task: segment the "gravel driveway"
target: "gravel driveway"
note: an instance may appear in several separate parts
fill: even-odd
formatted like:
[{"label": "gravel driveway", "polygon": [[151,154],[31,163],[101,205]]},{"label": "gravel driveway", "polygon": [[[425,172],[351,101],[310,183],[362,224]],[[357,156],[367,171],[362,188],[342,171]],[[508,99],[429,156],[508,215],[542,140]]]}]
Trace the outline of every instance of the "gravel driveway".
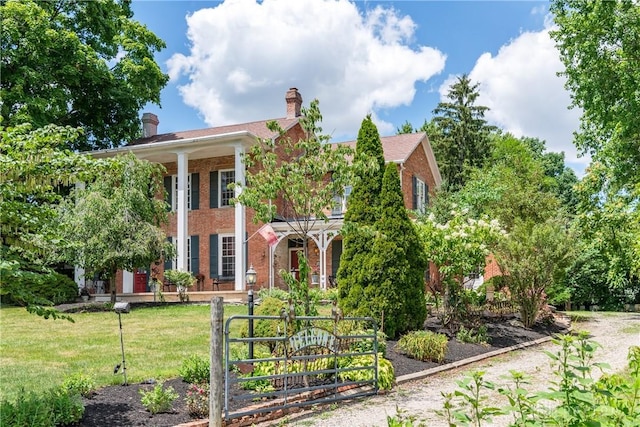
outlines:
[{"label": "gravel driveway", "polygon": [[[515,370],[531,375],[531,383],[527,388],[532,391],[547,388],[552,377],[548,356],[542,350],[554,350],[555,345],[549,342],[528,349],[516,351],[479,362],[463,368],[445,372],[420,380],[398,385],[388,394],[374,397],[354,403],[340,405],[335,409],[318,409],[292,415],[287,420],[283,419],[271,424],[260,424],[263,426],[274,425],[326,427],[340,426],[357,427],[387,426],[387,415],[396,416],[396,408],[400,408],[404,415],[410,415],[430,426],[446,426],[446,421],[438,416],[434,411],[441,409],[444,401],[441,392],[453,392],[456,388],[455,380],[463,379],[465,373],[475,370],[486,371],[485,378],[499,385],[509,384],[508,380],[499,377]],[[586,321],[573,324],[572,330],[586,330],[590,332],[594,340],[604,346],[595,353],[595,361],[608,363],[611,367],[611,373],[626,368],[628,348],[633,345],[640,346],[640,313],[595,313]],[[494,418],[493,426],[507,426],[512,419],[510,415]],[[491,405],[503,406],[507,403],[496,392],[491,399]]]}]

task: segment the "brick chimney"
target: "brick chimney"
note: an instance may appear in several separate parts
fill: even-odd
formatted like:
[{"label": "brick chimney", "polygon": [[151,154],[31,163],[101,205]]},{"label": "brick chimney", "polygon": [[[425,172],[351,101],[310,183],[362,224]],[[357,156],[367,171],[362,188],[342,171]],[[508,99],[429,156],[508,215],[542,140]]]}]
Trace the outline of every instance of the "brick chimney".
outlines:
[{"label": "brick chimney", "polygon": [[157,129],[159,122],[157,115],[150,113],[144,113],[142,117],[143,131],[143,138],[153,137],[153,136],[157,135]]},{"label": "brick chimney", "polygon": [[286,93],[285,98],[287,106],[287,118],[291,119],[292,118],[298,117],[301,115],[302,97],[297,88],[290,88]]}]

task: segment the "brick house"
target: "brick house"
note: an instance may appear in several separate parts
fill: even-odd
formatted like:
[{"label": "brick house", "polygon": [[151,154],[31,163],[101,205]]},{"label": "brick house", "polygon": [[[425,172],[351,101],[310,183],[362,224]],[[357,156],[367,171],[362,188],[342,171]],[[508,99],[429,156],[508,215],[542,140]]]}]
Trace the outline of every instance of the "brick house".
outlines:
[{"label": "brick house", "polygon": [[[201,279],[194,291],[241,291],[245,289],[244,276],[249,264],[256,270],[258,279],[256,288],[284,286],[278,272],[282,269],[293,270],[297,269],[297,250],[303,245],[286,223],[273,222],[269,224],[277,236],[277,243],[271,246],[258,233],[262,224],[252,223],[253,212],[243,206],[229,204],[235,193],[227,186],[234,182],[245,183],[245,171],[240,157],[260,138],[275,138],[279,136],[267,129],[267,122],[276,120],[293,140],[302,138],[304,134],[299,121],[302,99],[297,89],[291,88],[285,93],[286,117],[248,123],[172,133],[158,134],[158,117],[147,112],[142,116],[144,137],[126,146],[92,153],[95,157],[107,157],[130,152],[143,159],[163,164],[167,170],[164,180],[171,212],[165,230],[170,239],[177,246],[177,258],[154,266],[161,277],[164,270],[171,268],[190,271]],[[411,209],[421,209],[428,204],[429,196],[440,185],[441,179],[426,133],[415,133],[382,138],[385,161],[398,164],[406,206]],[[320,287],[327,287],[337,270],[342,247],[339,231],[341,227],[346,201],[337,197],[329,221],[318,225],[311,233],[309,245],[309,263],[317,273],[312,280]],[[148,292],[148,271],[119,272],[115,291],[119,294]],[[344,142],[355,147],[355,141]]]}]

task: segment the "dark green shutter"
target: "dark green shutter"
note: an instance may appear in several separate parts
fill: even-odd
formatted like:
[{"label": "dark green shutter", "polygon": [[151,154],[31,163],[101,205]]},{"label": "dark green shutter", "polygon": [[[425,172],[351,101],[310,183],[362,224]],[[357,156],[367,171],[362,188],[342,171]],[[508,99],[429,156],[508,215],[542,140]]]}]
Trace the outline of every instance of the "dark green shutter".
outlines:
[{"label": "dark green shutter", "polygon": [[332,263],[332,275],[335,277],[339,268],[341,255],[343,250],[343,240],[333,240],[331,245],[332,247],[331,257]]},{"label": "dark green shutter", "polygon": [[[165,258],[164,265],[164,271],[170,270],[171,268],[171,261],[173,260]],[[172,237],[168,236],[167,239],[169,243],[172,243]]]},{"label": "dark green shutter", "polygon": [[165,200],[168,204],[167,209],[167,211],[171,211],[172,207],[172,177],[170,176],[165,176],[164,178]]},{"label": "dark green shutter", "polygon": [[218,208],[218,171],[211,171],[210,174],[210,208]]},{"label": "dark green shutter", "polygon": [[412,176],[412,209],[415,210],[418,208],[417,191],[417,180],[416,175]]},{"label": "dark green shutter", "polygon": [[210,237],[210,278],[219,278],[218,257],[218,234],[211,234]]},{"label": "dark green shutter", "polygon": [[191,210],[195,210],[199,209],[199,192],[200,188],[199,177],[199,173],[191,173]]},{"label": "dark green shutter", "polygon": [[193,275],[199,274],[199,236],[191,236],[190,239],[191,245],[190,252],[191,260],[190,258],[191,271]]}]

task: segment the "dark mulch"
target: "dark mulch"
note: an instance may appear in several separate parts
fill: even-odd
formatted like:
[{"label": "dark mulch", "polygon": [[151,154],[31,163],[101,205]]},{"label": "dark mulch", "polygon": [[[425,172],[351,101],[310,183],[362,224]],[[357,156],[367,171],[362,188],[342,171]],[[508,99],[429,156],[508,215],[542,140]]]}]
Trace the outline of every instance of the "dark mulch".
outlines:
[{"label": "dark mulch", "polygon": [[[174,403],[174,412],[152,415],[141,404],[140,389],[150,390],[153,386],[149,384],[134,384],[126,386],[117,386],[105,387],[97,391],[93,397],[85,400],[85,414],[79,426],[85,427],[138,426],[171,427],[192,420],[187,411],[185,400],[187,385],[180,378],[164,382],[165,387],[172,386],[180,396]],[[462,343],[450,338],[444,363],[449,363],[510,346],[564,331],[563,326],[557,323],[549,326],[537,326],[531,329],[527,329],[505,320],[487,324],[491,343],[487,345]],[[421,371],[439,365],[431,362],[422,362],[406,357],[396,351],[396,342],[389,340],[386,356],[392,362],[397,376]],[[427,328],[438,329],[436,324],[427,322]]]}]

